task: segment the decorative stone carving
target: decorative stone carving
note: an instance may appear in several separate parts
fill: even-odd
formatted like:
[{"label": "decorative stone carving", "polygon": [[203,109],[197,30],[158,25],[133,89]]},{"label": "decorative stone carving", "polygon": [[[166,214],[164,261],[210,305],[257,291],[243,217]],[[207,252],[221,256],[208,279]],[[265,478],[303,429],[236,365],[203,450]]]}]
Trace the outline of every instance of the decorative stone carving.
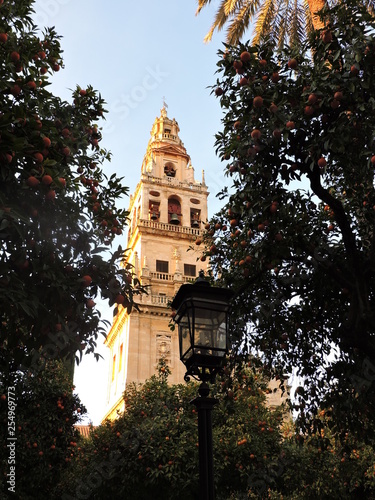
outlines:
[{"label": "decorative stone carving", "polygon": [[171,335],[163,334],[157,334],[156,337],[156,362],[158,363],[161,358],[165,360],[169,365],[171,362],[171,352],[172,342]]}]

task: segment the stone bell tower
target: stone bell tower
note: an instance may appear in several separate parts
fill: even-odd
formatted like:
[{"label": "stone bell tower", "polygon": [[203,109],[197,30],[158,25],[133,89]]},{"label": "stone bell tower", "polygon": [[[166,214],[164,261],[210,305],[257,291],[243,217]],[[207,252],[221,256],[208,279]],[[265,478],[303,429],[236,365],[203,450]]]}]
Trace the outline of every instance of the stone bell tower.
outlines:
[{"label": "stone bell tower", "polygon": [[179,135],[179,126],[175,119],[169,119],[164,105],[159,117],[155,119],[141,169],[141,178],[130,200],[129,212],[130,218],[127,239],[127,251],[124,264],[130,263],[139,280],[148,290],[148,295],[143,295],[139,300],[140,311],[133,310],[130,314],[121,305],[105,342],[110,351],[106,413],[104,418],[115,419],[118,411],[124,411],[123,391],[128,383],[143,382],[155,373],[157,364],[161,357],[165,358],[171,370],[170,383],[181,383],[186,369],[179,359],[177,328],[173,333],[168,327],[171,311],[167,306],[181,285],[196,278],[199,271],[208,269],[206,262],[197,261],[198,253],[193,250],[187,251],[194,241],[201,233],[204,224],[207,220],[207,201],[208,193],[203,174],[201,182],[195,180],[193,166]]}]

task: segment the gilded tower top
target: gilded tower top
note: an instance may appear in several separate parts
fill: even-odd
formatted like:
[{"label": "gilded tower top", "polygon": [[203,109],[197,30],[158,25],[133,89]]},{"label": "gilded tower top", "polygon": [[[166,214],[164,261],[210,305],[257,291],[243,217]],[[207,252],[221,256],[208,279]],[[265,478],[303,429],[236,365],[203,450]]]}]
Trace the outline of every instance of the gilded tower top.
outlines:
[{"label": "gilded tower top", "polygon": [[[184,182],[196,184],[194,177],[194,170],[189,156],[184,145],[179,136],[180,129],[178,123],[174,118],[170,119],[167,114],[167,106],[164,101],[160,116],[155,118],[150,134],[151,135],[143,161],[142,166],[142,174],[150,175],[160,178],[166,176],[170,178],[174,177],[180,182]],[[203,178],[200,184],[205,185]]]},{"label": "gilded tower top", "polygon": [[176,144],[182,148],[186,155],[186,150],[178,134],[180,130],[177,122],[174,118],[172,119],[168,118],[167,113],[165,102],[163,108],[161,109],[160,116],[155,119],[150,135],[152,136],[149,142],[149,146],[154,143],[160,142],[161,141]]}]

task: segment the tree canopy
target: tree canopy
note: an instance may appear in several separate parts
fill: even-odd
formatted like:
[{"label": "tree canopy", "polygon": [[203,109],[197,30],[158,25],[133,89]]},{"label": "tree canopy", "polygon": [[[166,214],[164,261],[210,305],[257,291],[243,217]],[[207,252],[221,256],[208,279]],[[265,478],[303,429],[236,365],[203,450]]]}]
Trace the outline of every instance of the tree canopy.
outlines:
[{"label": "tree canopy", "polygon": [[[280,407],[272,410],[265,405],[268,391],[267,380],[254,358],[237,360],[233,371],[228,367],[212,387],[212,395],[219,400],[212,413],[213,422],[214,474],[216,499],[231,500],[264,498],[293,500],[323,498],[372,498],[375,485],[375,457],[373,447],[360,442],[348,433],[343,444],[337,441],[330,431],[327,424],[329,417],[321,414],[323,426],[319,435],[305,439],[295,431],[291,417]],[[190,402],[197,395],[198,387],[196,383],[168,385],[168,368],[162,361],[157,374],[139,386],[129,387],[125,394],[126,412],[116,420],[92,429],[88,440],[82,443],[72,458],[73,472],[65,477],[62,500],[85,499],[129,498],[133,500],[164,499],[196,499],[198,489],[198,434],[196,409]]]},{"label": "tree canopy", "polygon": [[[128,387],[124,394],[126,411],[113,422],[107,422],[92,431],[90,441],[81,450],[76,479],[68,485],[66,500],[72,495],[79,498],[103,499],[107,498],[158,499],[197,499],[199,480],[197,409],[190,402],[198,394],[198,385],[194,383],[172,385],[168,383],[169,369],[163,360],[159,366],[158,373],[141,385]],[[269,475],[278,462],[280,449],[280,427],[282,423],[282,409],[272,411],[265,406],[267,387],[266,381],[251,363],[244,362],[236,364],[236,370],[217,381],[211,392],[211,396],[219,398],[212,414],[214,443],[216,498],[228,499],[232,494],[245,492],[251,487],[266,489],[270,481]]]},{"label": "tree canopy", "polygon": [[218,63],[219,78],[214,88],[224,112],[223,129],[216,137],[217,152],[226,164],[225,170],[234,185],[221,193],[226,205],[208,224],[205,239],[214,274],[223,286],[231,287],[236,291],[231,339],[238,350],[258,353],[270,371],[282,379],[295,369],[303,381],[297,392],[296,406],[302,427],[311,430],[319,427],[318,409],[322,407],[336,416],[329,423],[343,431],[354,428],[369,441],[374,439],[375,321],[374,286],[375,208],[374,171],[375,86],[374,71],[375,54],[374,21],[363,6],[352,0],[331,9],[329,29],[316,31],[298,54],[288,47],[276,55],[273,44],[227,46]]},{"label": "tree canopy", "polygon": [[91,85],[84,89],[78,85],[72,93],[72,102],[63,101],[49,90],[49,81],[53,73],[64,69],[59,37],[52,27],[40,32],[32,20],[33,0],[1,1],[0,38],[0,267],[1,350],[0,359],[1,370],[13,371],[22,365],[36,369],[43,367],[46,359],[73,357],[75,352],[94,351],[98,334],[105,334],[106,325],[102,322],[94,300],[99,295],[112,305],[116,302],[131,309],[133,300],[132,272],[130,268],[120,268],[117,261],[122,253],[121,249],[104,258],[102,252],[109,250],[115,236],[121,234],[126,222],[127,212],[118,206],[118,199],[128,192],[117,174],[105,175],[105,165],[111,154],[101,147],[102,138],[99,124],[105,112],[103,98]]},{"label": "tree canopy", "polygon": [[[86,412],[77,395],[73,393],[74,389],[68,373],[63,363],[58,361],[47,362],[45,369],[36,374],[30,372],[26,374],[19,372],[13,381],[14,386],[9,386],[4,379],[0,377],[0,416],[3,431],[0,440],[0,460],[2,473],[0,478],[1,498],[6,499],[19,498],[24,500],[62,498],[61,482],[70,473],[83,438],[75,426]],[[10,474],[13,468],[14,474]]]}]

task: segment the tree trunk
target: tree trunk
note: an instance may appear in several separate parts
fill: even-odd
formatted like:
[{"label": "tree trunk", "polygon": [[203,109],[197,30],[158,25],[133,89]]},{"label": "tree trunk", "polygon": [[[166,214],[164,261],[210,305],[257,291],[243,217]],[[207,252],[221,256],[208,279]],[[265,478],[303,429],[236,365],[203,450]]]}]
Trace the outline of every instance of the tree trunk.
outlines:
[{"label": "tree trunk", "polygon": [[318,12],[326,5],[327,1],[325,0],[308,0],[309,9],[311,13],[313,26],[315,30],[318,29],[322,29],[324,26],[324,24],[320,18],[316,13]]}]

